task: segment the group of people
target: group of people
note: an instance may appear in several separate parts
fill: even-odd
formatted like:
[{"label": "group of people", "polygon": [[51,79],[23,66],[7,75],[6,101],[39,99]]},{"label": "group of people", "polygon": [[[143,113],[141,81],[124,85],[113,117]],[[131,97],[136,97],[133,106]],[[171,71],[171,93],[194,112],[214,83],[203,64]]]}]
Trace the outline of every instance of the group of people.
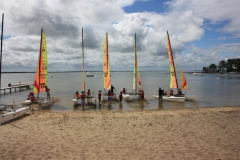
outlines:
[{"label": "group of people", "polygon": [[170,90],[164,92],[164,88],[163,91],[160,87],[158,91],[159,95],[159,99],[163,100],[162,99],[163,94],[164,95],[171,96],[177,96],[182,95],[182,93],[181,89],[178,89],[178,91],[175,95],[172,89],[168,89]]},{"label": "group of people", "polygon": [[83,108],[85,103],[85,98],[89,98],[88,99],[91,97],[91,93],[89,88],[87,92],[86,95],[84,91],[81,92],[81,94],[77,91],[74,98],[79,99],[81,99],[81,103]]},{"label": "group of people", "polygon": [[[33,92],[30,92],[27,99],[30,100],[30,105],[34,103],[35,103],[36,98],[35,97]],[[45,87],[45,91],[47,94],[47,99],[50,100],[50,90],[46,85]]]}]

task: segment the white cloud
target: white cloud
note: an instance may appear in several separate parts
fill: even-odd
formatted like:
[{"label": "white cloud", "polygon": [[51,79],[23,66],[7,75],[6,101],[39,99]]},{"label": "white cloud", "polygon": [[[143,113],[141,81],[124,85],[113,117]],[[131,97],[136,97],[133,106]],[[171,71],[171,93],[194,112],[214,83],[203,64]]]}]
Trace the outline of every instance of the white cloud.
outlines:
[{"label": "white cloud", "polygon": [[[39,50],[40,32],[42,27],[46,33],[49,56],[49,70],[54,71],[81,70],[81,55],[82,51],[81,46],[82,27],[84,28],[85,64],[86,70],[102,70],[102,64],[103,42],[106,32],[109,34],[109,51],[112,70],[132,70],[133,64],[134,38],[134,34],[137,33],[137,44],[139,63],[141,70],[148,69],[164,68],[168,67],[168,60],[166,46],[166,31],[169,31],[172,48],[183,67],[189,67],[187,61],[194,63],[193,47],[186,47],[193,42],[202,39],[205,33],[204,28],[213,29],[210,24],[204,23],[207,18],[211,23],[228,22],[219,31],[231,33],[239,33],[239,21],[237,17],[234,13],[238,13],[237,6],[238,2],[233,0],[232,2],[227,1],[222,4],[218,4],[216,0],[210,2],[206,2],[182,0],[168,2],[170,9],[168,12],[160,13],[153,12],[125,13],[122,7],[134,5],[135,0],[106,0],[102,1],[90,0],[73,0],[69,1],[55,0],[32,0],[27,3],[23,0],[9,0],[0,5],[0,10],[5,13],[4,30],[4,35],[9,37],[4,39],[3,52],[3,71],[34,71],[38,57]],[[224,52],[231,52],[232,55],[239,53],[237,44],[227,44],[229,45],[216,46],[209,49],[202,49],[194,47],[196,52],[202,55],[198,60],[199,66],[206,64],[207,60],[224,58],[221,52],[224,48]],[[228,5],[235,5],[229,9]],[[217,10],[215,12],[210,6]]]}]

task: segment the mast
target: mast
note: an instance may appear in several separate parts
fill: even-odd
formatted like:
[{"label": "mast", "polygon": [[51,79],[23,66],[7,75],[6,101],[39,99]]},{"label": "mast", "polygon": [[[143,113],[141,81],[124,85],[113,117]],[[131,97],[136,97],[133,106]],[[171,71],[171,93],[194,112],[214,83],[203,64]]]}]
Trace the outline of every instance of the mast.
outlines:
[{"label": "mast", "polygon": [[[2,24],[1,37],[1,49],[0,62],[0,89],[1,87],[1,76],[2,70],[1,72],[2,68],[1,70],[2,64],[2,49],[3,35],[3,31],[4,17],[4,12],[2,15]],[[1,92],[0,95],[1,97]]]},{"label": "mast", "polygon": [[173,70],[170,74],[170,76],[175,77],[176,83],[176,87],[178,91],[178,85],[176,73],[174,62],[173,57],[171,46],[169,35],[167,30],[167,38],[168,48],[168,52],[170,63],[170,68],[172,65],[173,69],[172,67]]},{"label": "mast", "polygon": [[82,88],[85,93],[85,81],[84,68],[84,48],[83,35],[83,27],[82,29],[82,57],[83,55],[82,62]]},{"label": "mast", "polygon": [[39,68],[38,69],[38,75],[39,73],[38,78],[38,84],[39,82],[38,86],[38,90],[37,88],[38,94],[37,92],[37,97],[39,97],[40,86],[41,86],[40,82],[41,72],[41,66],[42,68],[41,64],[42,52],[42,40],[43,36],[42,38],[43,30],[42,28],[41,30],[41,35],[40,44],[39,57],[38,64]]},{"label": "mast", "polygon": [[134,66],[135,64],[134,69],[135,83],[135,93],[137,93],[137,83],[138,85],[137,80],[137,69],[138,71],[137,65],[137,61],[136,48],[136,34],[135,32],[134,41]]}]

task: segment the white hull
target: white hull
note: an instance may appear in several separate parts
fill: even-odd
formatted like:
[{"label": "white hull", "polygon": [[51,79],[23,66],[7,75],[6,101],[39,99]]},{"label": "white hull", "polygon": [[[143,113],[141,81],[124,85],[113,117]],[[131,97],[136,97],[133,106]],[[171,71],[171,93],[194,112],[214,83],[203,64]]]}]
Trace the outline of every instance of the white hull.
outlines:
[{"label": "white hull", "polygon": [[225,77],[229,75],[227,74],[217,74],[216,76],[221,77]]},{"label": "white hull", "polygon": [[[101,101],[104,101],[102,102],[107,101],[108,101],[108,95],[102,95],[101,97]],[[111,100],[119,100],[119,96],[117,96],[114,94],[111,98]]]},{"label": "white hull", "polygon": [[[185,101],[193,101],[198,100],[198,96],[196,95],[190,95],[192,96],[188,95],[183,95],[179,97],[185,97]],[[154,98],[159,98],[159,95],[153,95]],[[174,97],[174,96],[173,95],[173,97]]]},{"label": "white hull", "polygon": [[30,107],[28,106],[20,108],[19,108],[14,111],[12,111],[6,112],[8,111],[2,111],[6,113],[0,114],[0,124],[7,122],[22,116],[26,113],[29,108],[30,110]]},{"label": "white hull", "polygon": [[51,100],[45,99],[44,99],[40,101],[39,100],[39,105],[42,107],[47,107],[51,105],[51,103],[52,105],[54,101],[55,101],[53,97],[51,98],[49,99]]},{"label": "white hull", "polygon": [[[55,100],[52,96],[49,101],[48,99],[47,101],[47,98],[41,98],[35,101],[37,102],[33,104],[38,104],[42,107],[46,107],[52,104]],[[25,100],[27,101],[24,101],[20,104],[23,106],[29,106],[30,104],[30,100]]]},{"label": "white hull", "polygon": [[[86,97],[85,99],[85,104],[94,104],[95,106],[96,102],[96,99],[94,98],[89,98],[89,101]],[[81,105],[82,103],[81,104],[81,99],[77,99],[75,98],[71,101],[73,101],[74,105]]]},{"label": "white hull", "polygon": [[123,98],[124,99],[128,101],[131,101],[132,100],[131,95],[124,93],[126,94],[122,94]]},{"label": "white hull", "polygon": [[164,96],[166,95],[162,96],[163,100],[177,102],[184,102],[185,101],[185,97],[181,97],[171,96]]}]

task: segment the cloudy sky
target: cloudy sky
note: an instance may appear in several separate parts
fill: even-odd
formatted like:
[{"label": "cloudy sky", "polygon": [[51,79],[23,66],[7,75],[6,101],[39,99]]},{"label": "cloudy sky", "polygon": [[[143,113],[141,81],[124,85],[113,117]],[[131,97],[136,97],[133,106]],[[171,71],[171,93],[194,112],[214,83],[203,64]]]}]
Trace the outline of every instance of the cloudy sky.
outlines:
[{"label": "cloudy sky", "polygon": [[210,0],[206,1],[194,0],[66,0],[9,0],[0,2],[0,10],[4,15],[4,34],[2,58],[2,71],[34,71],[38,60],[41,28],[43,28],[47,38],[49,67],[49,71],[81,71],[82,55],[81,40],[82,35],[81,30],[84,29],[85,70],[94,71],[102,71],[102,59],[104,38],[107,31],[109,38],[109,51],[111,71],[133,71],[134,34],[136,33],[137,37],[137,42],[138,58],[140,71],[157,70],[169,70],[169,64],[166,45],[166,32],[169,32],[172,48],[177,63],[182,67],[183,71],[194,71],[196,66],[197,70],[201,70],[204,66],[208,66],[213,63],[218,65],[219,61],[231,58],[240,58],[240,17],[239,0]]}]

